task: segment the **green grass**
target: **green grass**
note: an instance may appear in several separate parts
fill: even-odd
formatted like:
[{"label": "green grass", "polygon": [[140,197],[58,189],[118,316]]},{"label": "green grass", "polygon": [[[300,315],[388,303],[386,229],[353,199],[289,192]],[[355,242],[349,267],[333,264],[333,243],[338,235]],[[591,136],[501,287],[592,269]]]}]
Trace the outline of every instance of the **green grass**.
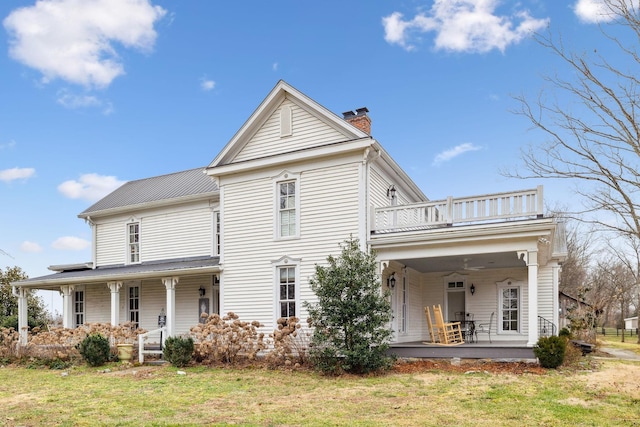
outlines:
[{"label": "green grass", "polygon": [[638,354],[640,354],[640,344],[638,344],[638,336],[634,333],[632,337],[627,330],[624,337],[625,341],[623,344],[622,339],[622,333],[619,329],[616,335],[616,329],[610,328],[605,329],[606,334],[604,336],[600,333],[597,334],[597,338],[599,346],[604,346],[633,351]]},{"label": "green grass", "polygon": [[[433,372],[407,374],[391,373],[383,376],[361,377],[349,376],[330,378],[307,372],[289,372],[258,369],[225,369],[197,367],[184,369],[187,375],[178,375],[176,367],[133,367],[125,370],[111,364],[112,372],[103,372],[104,368],[74,367],[64,377],[61,371],[8,366],[0,369],[0,426],[111,426],[230,425],[269,426],[273,425],[350,426],[416,426],[504,426],[519,425],[576,426],[628,426],[640,418],[640,392],[591,383],[588,376],[599,374],[573,371],[549,371],[545,375]],[[618,372],[616,361],[604,361],[602,367],[613,366],[612,372]],[[629,364],[626,368],[640,370],[640,365]]]}]

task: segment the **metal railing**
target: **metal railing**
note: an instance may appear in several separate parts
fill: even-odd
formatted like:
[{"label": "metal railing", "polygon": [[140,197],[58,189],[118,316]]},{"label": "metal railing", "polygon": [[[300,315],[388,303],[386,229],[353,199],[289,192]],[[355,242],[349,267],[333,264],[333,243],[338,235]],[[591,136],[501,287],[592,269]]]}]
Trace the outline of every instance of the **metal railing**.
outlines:
[{"label": "metal railing", "polygon": [[378,233],[417,229],[422,229],[478,222],[539,218],[543,217],[543,190],[541,185],[534,189],[512,192],[508,192],[461,198],[449,197],[443,200],[403,205],[374,208],[372,214],[373,232]]},{"label": "metal railing", "polygon": [[554,323],[538,315],[538,336],[541,337],[545,336],[546,337],[556,335],[556,331],[557,327]]}]

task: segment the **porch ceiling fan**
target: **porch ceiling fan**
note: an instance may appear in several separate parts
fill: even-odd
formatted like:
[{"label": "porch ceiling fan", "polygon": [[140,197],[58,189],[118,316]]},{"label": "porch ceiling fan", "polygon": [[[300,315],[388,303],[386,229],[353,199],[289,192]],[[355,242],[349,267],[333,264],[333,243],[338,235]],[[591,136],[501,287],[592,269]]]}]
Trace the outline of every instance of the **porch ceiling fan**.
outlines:
[{"label": "porch ceiling fan", "polygon": [[467,262],[472,260],[469,258],[464,258],[463,263],[463,270],[470,271],[477,271],[482,269],[486,267],[483,266],[469,266]]}]

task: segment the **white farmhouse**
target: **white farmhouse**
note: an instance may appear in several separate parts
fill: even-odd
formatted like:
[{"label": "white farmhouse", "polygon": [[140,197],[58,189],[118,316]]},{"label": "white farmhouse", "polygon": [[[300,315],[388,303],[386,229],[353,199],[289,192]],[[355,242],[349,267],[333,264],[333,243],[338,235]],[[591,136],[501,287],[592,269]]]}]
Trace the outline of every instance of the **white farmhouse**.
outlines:
[{"label": "white farmhouse", "polygon": [[19,327],[26,327],[26,289],[59,290],[63,296],[63,326],[73,328],[85,323],[133,321],[146,330],[156,329],[160,313],[166,315],[166,335],[184,334],[199,321],[201,313],[237,313],[242,320],[262,322],[266,331],[273,330],[277,318],[293,315],[306,319],[303,301],[315,300],[308,283],[316,264],[325,264],[327,256],[340,254],[340,244],[350,237],[358,238],[363,248],[377,250],[382,290],[390,289],[393,309],[394,349],[400,354],[437,356],[422,343],[430,339],[424,308],[439,304],[450,321],[461,315],[464,320],[489,324],[491,334],[478,336],[480,343],[465,345],[480,358],[485,344],[530,350],[541,334],[551,333],[558,322],[558,279],[566,251],[563,224],[543,215],[542,187],[524,191],[430,201],[370,133],[371,123],[366,107],[338,116],[281,80],[211,163],[205,167],[129,182],[79,214],[93,229],[93,250],[91,262],[49,267],[56,273],[13,283],[20,302]]}]

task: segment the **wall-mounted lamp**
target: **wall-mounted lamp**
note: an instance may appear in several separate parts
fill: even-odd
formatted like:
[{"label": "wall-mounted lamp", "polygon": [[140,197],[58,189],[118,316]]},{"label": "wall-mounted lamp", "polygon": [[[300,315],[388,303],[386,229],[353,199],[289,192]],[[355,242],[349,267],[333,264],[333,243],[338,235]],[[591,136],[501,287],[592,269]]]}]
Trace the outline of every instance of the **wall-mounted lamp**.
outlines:
[{"label": "wall-mounted lamp", "polygon": [[213,275],[213,281],[214,285],[219,285],[220,283],[220,279],[218,275]]},{"label": "wall-mounted lamp", "polygon": [[391,199],[395,198],[396,192],[395,186],[393,184],[388,188],[387,193],[387,197],[391,198]]},{"label": "wall-mounted lamp", "polygon": [[470,291],[471,295],[474,295],[475,291],[475,286],[473,283],[470,287]]},{"label": "wall-mounted lamp", "polygon": [[205,288],[202,286],[200,286],[199,291],[199,293],[200,297],[204,297],[206,292]]},{"label": "wall-mounted lamp", "polygon": [[393,271],[387,279],[387,286],[390,288],[394,288],[396,284],[395,274]]}]

